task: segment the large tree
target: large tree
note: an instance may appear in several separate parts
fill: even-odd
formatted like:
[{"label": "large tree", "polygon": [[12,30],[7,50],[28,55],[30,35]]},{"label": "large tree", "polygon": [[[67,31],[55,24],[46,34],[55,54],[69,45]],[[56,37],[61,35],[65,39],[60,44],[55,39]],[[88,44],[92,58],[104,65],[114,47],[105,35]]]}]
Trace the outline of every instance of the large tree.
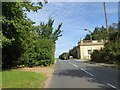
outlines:
[{"label": "large tree", "polygon": [[[107,38],[106,27],[105,29],[103,25],[102,27],[95,27],[95,28],[91,34],[87,34],[84,39],[85,40],[90,40],[90,36],[92,36],[92,40],[102,40],[100,39],[106,40],[107,39],[106,36]],[[109,29],[109,38],[110,40],[113,39],[112,36],[113,32],[115,34],[116,33],[117,35],[118,31],[118,24],[116,23],[112,23],[114,24],[110,25],[108,29]],[[115,38],[118,36],[116,35],[114,38]]]},{"label": "large tree", "polygon": [[[99,51],[94,51],[91,56],[92,60],[98,62],[113,63],[117,63],[118,64],[119,63],[120,65],[120,36],[119,27],[118,29],[119,25],[117,23],[113,23],[113,24],[109,26],[109,42],[108,42],[105,44],[103,49]],[[97,36],[99,36],[101,32],[97,34],[99,35]]]},{"label": "large tree", "polygon": [[61,32],[63,31],[60,29],[62,25],[62,23],[59,24],[57,28],[57,29],[54,30],[53,23],[54,25],[54,19],[50,18],[49,19],[47,23],[41,22],[39,26],[37,32],[38,30],[39,37],[40,35],[42,39],[43,38],[54,40],[53,41],[55,44],[58,39],[58,37],[62,36]]},{"label": "large tree", "polygon": [[8,67],[15,66],[17,64],[16,59],[17,61],[20,56],[23,50],[23,48],[22,44],[25,38],[24,38],[29,31],[32,30],[32,24],[33,22],[27,18],[25,11],[31,11],[29,10],[36,11],[42,8],[42,3],[37,3],[35,6],[34,3],[28,2],[2,2],[2,28],[3,38],[4,36],[6,41],[3,40],[3,45],[2,43],[3,49],[3,58],[2,56],[3,67]]},{"label": "large tree", "polygon": [[49,64],[48,63],[47,59],[48,61],[49,59],[49,63],[53,63],[54,61],[53,62],[55,47],[55,43],[59,36],[61,36],[61,31],[60,29],[62,24],[58,25],[58,27],[55,31],[53,28],[53,24],[54,20],[53,19],[49,19],[47,23],[42,22],[39,26],[33,26],[34,22],[27,18],[26,12],[28,12],[32,11],[36,12],[43,7],[42,3],[41,2],[37,3],[25,2],[3,2],[2,5],[2,13],[3,11],[2,18],[2,29],[3,29],[1,34],[3,38],[2,39],[2,40],[3,58],[2,56],[3,64],[3,68],[11,68],[11,67],[23,64],[23,65],[30,66],[41,65],[41,63],[45,65]]}]

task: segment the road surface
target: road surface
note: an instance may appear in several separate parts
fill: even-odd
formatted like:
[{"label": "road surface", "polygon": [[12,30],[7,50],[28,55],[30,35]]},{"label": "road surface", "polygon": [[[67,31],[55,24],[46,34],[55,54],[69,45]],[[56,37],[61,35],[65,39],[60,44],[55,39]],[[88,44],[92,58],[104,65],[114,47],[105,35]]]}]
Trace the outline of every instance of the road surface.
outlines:
[{"label": "road surface", "polygon": [[118,71],[117,69],[113,69],[111,68],[99,66],[95,64],[91,64],[80,61],[72,60],[59,60],[61,61],[57,61],[55,65],[55,70],[49,83],[47,87],[48,88],[104,88],[102,89],[106,88],[113,89],[118,89]]}]

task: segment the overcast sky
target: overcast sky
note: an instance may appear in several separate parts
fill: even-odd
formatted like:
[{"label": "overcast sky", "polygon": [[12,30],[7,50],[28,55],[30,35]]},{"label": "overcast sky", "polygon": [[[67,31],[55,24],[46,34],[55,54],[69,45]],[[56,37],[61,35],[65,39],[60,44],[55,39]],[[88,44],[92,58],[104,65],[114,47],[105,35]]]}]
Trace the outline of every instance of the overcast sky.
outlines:
[{"label": "overcast sky", "polygon": [[[63,30],[62,35],[63,36],[59,38],[56,44],[56,48],[55,57],[58,57],[61,53],[66,52],[67,52],[75,46],[77,45],[78,41],[80,38],[84,38],[87,33],[88,35],[88,32],[85,32],[84,29],[86,28],[92,31],[93,31],[96,26],[105,26],[104,12],[103,3],[104,2],[49,2],[43,6],[43,9],[39,10],[38,13],[34,13],[32,12],[28,13],[28,17],[32,20],[36,22],[36,26],[37,24],[38,26],[41,21],[46,22],[47,22],[48,18],[51,17],[55,19],[54,26],[54,28],[57,28],[58,24],[62,22],[63,24],[61,28]],[[118,22],[118,3],[116,2],[108,2],[106,3],[107,11],[108,23],[109,25],[115,22]]]}]

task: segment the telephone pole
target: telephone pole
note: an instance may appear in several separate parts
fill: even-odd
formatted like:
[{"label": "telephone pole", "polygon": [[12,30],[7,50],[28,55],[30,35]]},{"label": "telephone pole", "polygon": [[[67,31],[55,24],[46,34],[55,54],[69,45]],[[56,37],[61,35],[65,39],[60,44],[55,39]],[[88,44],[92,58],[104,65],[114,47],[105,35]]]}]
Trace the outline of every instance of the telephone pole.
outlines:
[{"label": "telephone pole", "polygon": [[106,27],[107,39],[109,42],[109,34],[108,23],[106,10],[106,2],[104,0],[104,13],[105,17]]}]

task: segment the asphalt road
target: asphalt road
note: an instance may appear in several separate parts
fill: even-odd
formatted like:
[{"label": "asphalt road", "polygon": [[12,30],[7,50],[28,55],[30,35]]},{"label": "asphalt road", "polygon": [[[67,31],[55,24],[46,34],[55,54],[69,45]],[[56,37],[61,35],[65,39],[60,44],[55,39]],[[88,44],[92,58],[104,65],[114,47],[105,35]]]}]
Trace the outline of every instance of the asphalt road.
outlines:
[{"label": "asphalt road", "polygon": [[118,89],[118,70],[116,69],[105,67],[99,66],[95,64],[91,64],[80,61],[66,60],[59,60],[61,61],[57,61],[55,65],[55,70],[49,83],[47,87],[48,88],[102,88],[106,90],[106,88],[113,89]]}]

